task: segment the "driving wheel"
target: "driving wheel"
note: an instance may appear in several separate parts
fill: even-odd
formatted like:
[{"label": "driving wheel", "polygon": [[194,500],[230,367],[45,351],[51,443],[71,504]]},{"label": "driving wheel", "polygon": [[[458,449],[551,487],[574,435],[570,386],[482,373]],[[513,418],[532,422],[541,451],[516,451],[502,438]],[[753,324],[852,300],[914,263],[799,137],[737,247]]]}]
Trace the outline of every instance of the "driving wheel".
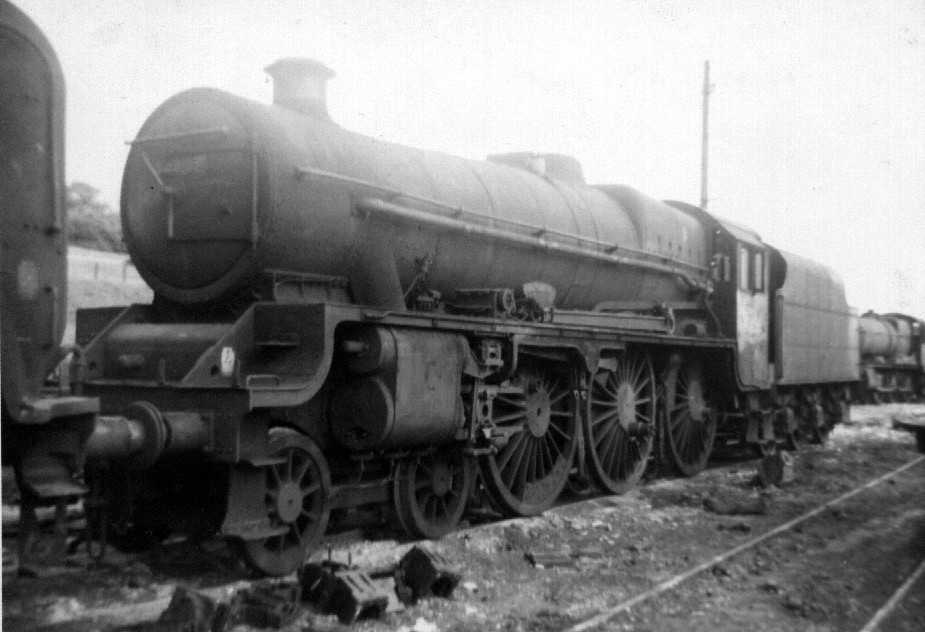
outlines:
[{"label": "driving wheel", "polygon": [[665,373],[662,386],[663,404],[663,439],[666,456],[678,471],[685,476],[695,476],[705,467],[713,447],[716,431],[716,419],[709,402],[705,387],[701,362],[696,359],[686,359],[672,364]]},{"label": "driving wheel", "polygon": [[495,435],[505,438],[505,442],[493,453],[480,457],[480,467],[484,483],[492,502],[504,515],[525,516],[538,514],[550,507],[566,485],[577,445],[578,433],[578,401],[576,396],[574,371],[566,366],[557,369],[527,365],[520,369],[512,382],[520,391],[495,395],[492,416]]},{"label": "driving wheel", "polygon": [[651,361],[646,354],[629,353],[618,358],[615,370],[600,369],[592,379],[583,426],[586,443],[586,457],[590,472],[598,486],[611,493],[620,494],[633,487],[643,475],[653,446],[656,408],[655,377]]}]

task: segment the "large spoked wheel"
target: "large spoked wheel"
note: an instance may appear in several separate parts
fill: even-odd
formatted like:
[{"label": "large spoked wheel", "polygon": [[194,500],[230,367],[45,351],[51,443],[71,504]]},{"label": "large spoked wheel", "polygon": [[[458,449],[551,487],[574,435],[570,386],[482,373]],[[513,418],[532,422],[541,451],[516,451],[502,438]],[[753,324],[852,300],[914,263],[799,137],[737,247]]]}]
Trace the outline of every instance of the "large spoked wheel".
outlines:
[{"label": "large spoked wheel", "polygon": [[453,531],[464,514],[475,476],[473,459],[463,454],[460,448],[443,450],[432,454],[404,459],[398,464],[393,496],[397,515],[404,530],[411,536],[436,539]]},{"label": "large spoked wheel", "polygon": [[704,469],[711,453],[716,433],[716,420],[707,398],[700,360],[691,359],[671,365],[665,373],[663,384],[663,441],[666,455],[677,470],[684,476],[693,476]]},{"label": "large spoked wheel", "polygon": [[265,501],[267,513],[271,526],[280,528],[281,533],[259,540],[248,540],[243,543],[244,557],[251,566],[262,573],[276,576],[289,574],[300,566],[308,553],[318,542],[323,535],[328,522],[330,509],[327,501],[331,484],[329,470],[325,459],[317,445],[309,438],[289,429],[275,428],[270,431],[269,447],[271,454],[282,459],[281,463],[267,467]]},{"label": "large spoked wheel", "polygon": [[495,453],[480,458],[480,467],[486,488],[494,505],[503,513],[510,516],[527,516],[541,513],[552,505],[567,483],[578,440],[578,403],[574,391],[574,377],[568,368],[555,372],[547,368],[523,367],[513,381],[524,390],[522,394],[499,394],[494,398],[493,415],[496,434],[507,434],[507,443]]},{"label": "large spoked wheel", "polygon": [[646,355],[632,353],[619,358],[615,370],[600,370],[593,377],[583,425],[586,444],[586,457],[592,477],[600,487],[613,494],[623,493],[634,486],[643,475],[653,446],[655,425],[656,397],[655,375],[651,361]]}]

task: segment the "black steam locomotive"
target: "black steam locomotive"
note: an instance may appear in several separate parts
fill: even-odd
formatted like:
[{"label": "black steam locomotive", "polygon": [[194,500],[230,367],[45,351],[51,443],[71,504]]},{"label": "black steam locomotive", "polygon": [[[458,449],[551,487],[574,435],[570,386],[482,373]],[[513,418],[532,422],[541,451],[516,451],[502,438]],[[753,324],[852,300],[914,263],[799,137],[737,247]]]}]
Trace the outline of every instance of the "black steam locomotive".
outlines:
[{"label": "black steam locomotive", "polygon": [[[3,128],[4,210],[3,312],[4,432],[13,437],[19,482],[35,502],[83,492],[82,479],[112,536],[220,533],[241,543],[246,560],[268,575],[292,571],[324,533],[330,519],[364,506],[387,509],[412,536],[438,537],[454,529],[473,497],[481,493],[504,515],[532,515],[549,508],[571,478],[592,481],[611,494],[633,487],[656,455],[687,476],[702,470],[714,446],[819,440],[847,414],[851,386],[859,381],[858,321],[846,303],[842,283],[830,269],[765,244],[755,232],[685,203],[656,201],[626,186],[587,186],[577,160],[560,154],[500,154],[481,162],[389,144],[346,131],[328,117],[324,84],[334,73],[315,61],[284,58],[267,69],[274,79],[274,104],[261,104],[213,89],[192,89],[168,99],[147,120],[132,143],[123,178],[121,209],[125,239],[136,267],[156,294],[152,304],[79,311],[68,395],[41,393],[41,382],[57,358],[64,293],[60,142],[44,142],[49,151],[23,177],[19,170],[34,143],[19,133],[61,135],[61,75],[6,61],[37,48],[45,68],[57,68],[50,48],[13,8],[2,2],[2,113],[23,117],[23,124]],[[45,94],[41,112],[9,94]]]},{"label": "black steam locomotive", "polygon": [[882,315],[868,312],[860,316],[859,323],[861,370],[861,380],[857,386],[856,400],[872,403],[908,401],[921,397],[925,389],[925,322],[909,315],[894,313]]}]

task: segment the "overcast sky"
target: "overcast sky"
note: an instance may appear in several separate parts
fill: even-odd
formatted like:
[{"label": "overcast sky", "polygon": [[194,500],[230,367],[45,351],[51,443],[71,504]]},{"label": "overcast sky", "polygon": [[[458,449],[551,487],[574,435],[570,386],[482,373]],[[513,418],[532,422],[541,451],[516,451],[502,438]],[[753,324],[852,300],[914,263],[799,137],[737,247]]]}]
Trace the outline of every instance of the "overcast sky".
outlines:
[{"label": "overcast sky", "polygon": [[835,268],[846,281],[849,301],[860,310],[911,311],[925,317],[925,0],[676,2],[523,0],[355,1],[13,0],[41,26],[59,54],[68,85],[67,179],[87,181],[116,208],[126,146],[145,118],[163,99],[189,86],[214,86],[268,103],[272,88],[261,68],[281,56],[314,56],[339,75],[330,83],[329,110],[345,128],[384,139],[473,158],[514,150],[556,151],[577,156],[590,182],[628,184],[656,197],[699,202],[700,109],[703,60],[711,60],[714,88],[711,103],[710,211],[753,227],[772,245],[817,259]]}]

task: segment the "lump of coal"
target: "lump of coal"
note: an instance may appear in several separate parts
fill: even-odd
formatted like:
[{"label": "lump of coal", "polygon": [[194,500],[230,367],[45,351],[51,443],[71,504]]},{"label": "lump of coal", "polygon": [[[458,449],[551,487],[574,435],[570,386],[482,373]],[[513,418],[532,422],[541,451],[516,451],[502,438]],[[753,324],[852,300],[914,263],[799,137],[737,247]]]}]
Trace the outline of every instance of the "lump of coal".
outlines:
[{"label": "lump of coal", "polygon": [[170,602],[157,621],[155,630],[182,630],[190,632],[211,632],[217,608],[216,603],[208,597],[185,587],[179,585],[174,591]]},{"label": "lump of coal", "polygon": [[420,599],[431,595],[445,598],[449,598],[461,578],[460,574],[452,567],[447,559],[432,551],[416,546],[411,549],[401,558],[395,571],[395,578],[396,592],[401,600],[406,604],[413,603]]}]

